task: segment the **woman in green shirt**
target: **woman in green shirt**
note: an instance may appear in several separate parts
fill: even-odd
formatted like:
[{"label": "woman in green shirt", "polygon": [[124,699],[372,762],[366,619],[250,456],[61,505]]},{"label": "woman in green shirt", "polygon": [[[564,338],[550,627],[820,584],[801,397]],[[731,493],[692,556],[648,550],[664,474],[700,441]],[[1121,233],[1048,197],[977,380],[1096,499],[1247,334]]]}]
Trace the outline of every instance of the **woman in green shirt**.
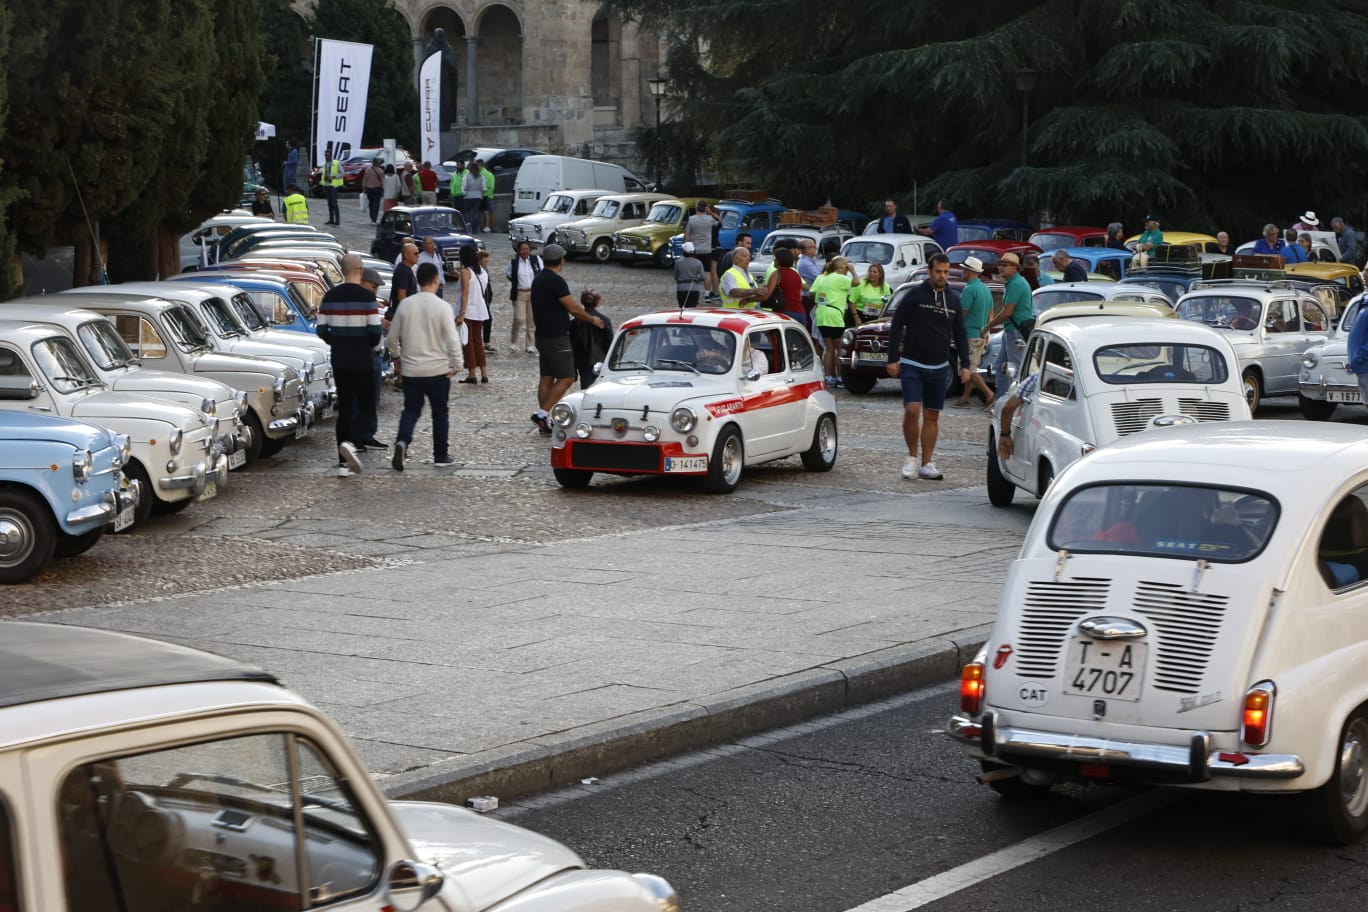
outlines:
[{"label": "woman in green shirt", "polygon": [[813,315],[815,325],[823,342],[822,357],[824,373],[828,387],[836,388],[842,385],[836,366],[839,341],[846,328],[846,314],[850,313],[853,324],[858,322],[850,301],[851,287],[860,281],[845,256],[836,256],[828,261],[821,274],[814,279],[810,287],[810,295],[816,303]]},{"label": "woman in green shirt", "polygon": [[862,322],[867,322],[877,319],[891,296],[892,291],[887,282],[883,267],[876,263],[869,266],[864,279],[854,286],[851,292],[851,301]]}]

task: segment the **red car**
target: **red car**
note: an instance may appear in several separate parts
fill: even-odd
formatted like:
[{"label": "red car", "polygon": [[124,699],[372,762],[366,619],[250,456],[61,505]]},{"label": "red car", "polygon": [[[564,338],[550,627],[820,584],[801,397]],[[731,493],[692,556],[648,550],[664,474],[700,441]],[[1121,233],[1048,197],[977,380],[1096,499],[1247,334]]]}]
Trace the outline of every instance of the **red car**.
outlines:
[{"label": "red car", "polygon": [[1085,247],[1105,247],[1107,238],[1105,228],[1086,226],[1054,226],[1039,230],[1030,236],[1029,241],[1044,251],[1051,251],[1058,248]]},{"label": "red car", "polygon": [[977,257],[985,265],[985,275],[996,275],[997,265],[1003,255],[1010,252],[1022,257],[1029,253],[1041,254],[1041,249],[1032,243],[1014,240],[988,240],[962,243],[953,245],[946,251],[952,264],[959,265],[970,255]]}]

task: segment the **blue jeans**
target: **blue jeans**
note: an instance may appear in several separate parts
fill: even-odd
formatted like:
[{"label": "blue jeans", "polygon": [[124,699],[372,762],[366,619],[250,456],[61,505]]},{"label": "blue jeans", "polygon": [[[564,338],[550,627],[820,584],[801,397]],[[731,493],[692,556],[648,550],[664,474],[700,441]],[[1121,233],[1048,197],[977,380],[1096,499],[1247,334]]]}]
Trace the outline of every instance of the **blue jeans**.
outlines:
[{"label": "blue jeans", "polygon": [[444,375],[431,377],[414,377],[404,376],[402,380],[404,403],[398,431],[398,440],[407,445],[411,443],[414,430],[426,399],[432,413],[434,452],[434,461],[443,461],[449,457],[449,422],[448,405],[451,381]]},{"label": "blue jeans", "polygon": [[463,198],[462,203],[462,211],[468,233],[475,233],[479,232],[480,224],[480,198]]},{"label": "blue jeans", "polygon": [[[1021,335],[1011,324],[1004,324],[997,358],[994,367],[996,389],[999,394],[1007,390],[1013,381],[1015,373],[1019,373],[1021,365],[1021,352],[1018,347],[1021,342]],[[1012,364],[1014,372],[1014,376],[1008,376],[1006,369],[1006,364]]]}]

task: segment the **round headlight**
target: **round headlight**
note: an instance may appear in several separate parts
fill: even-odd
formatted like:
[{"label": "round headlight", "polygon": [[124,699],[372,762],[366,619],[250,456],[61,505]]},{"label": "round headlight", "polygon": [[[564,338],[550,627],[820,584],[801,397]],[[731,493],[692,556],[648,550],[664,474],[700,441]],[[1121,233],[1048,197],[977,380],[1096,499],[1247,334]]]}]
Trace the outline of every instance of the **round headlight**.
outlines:
[{"label": "round headlight", "polygon": [[216,405],[213,399],[205,398],[202,399],[200,406],[201,411],[207,416],[212,417],[216,411]]},{"label": "round headlight", "polygon": [[127,435],[116,435],[114,441],[119,453],[119,461],[120,465],[126,465],[131,457],[131,437]]},{"label": "round headlight", "polygon": [[842,335],[841,340],[842,346],[846,348],[852,348],[855,340],[855,334],[850,330],[846,330]]},{"label": "round headlight", "polygon": [[276,399],[279,400],[283,398],[284,394],[285,381],[283,377],[278,377],[274,380],[273,387],[273,393]]},{"label": "round headlight", "polygon": [[178,428],[172,431],[168,438],[168,443],[172,454],[176,455],[180,453],[183,443],[184,431]]},{"label": "round headlight", "polygon": [[564,402],[558,402],[550,411],[550,418],[552,422],[563,428],[568,428],[575,422],[575,411],[574,407]]},{"label": "round headlight", "polygon": [[581,422],[576,427],[575,432],[577,437],[584,439],[590,437],[592,433],[592,426],[585,422]]},{"label": "round headlight", "polygon": [[654,426],[646,426],[643,430],[643,437],[648,442],[654,442],[658,440],[660,436],[660,429]]},{"label": "round headlight", "polygon": [[1319,354],[1314,350],[1309,350],[1303,355],[1302,364],[1305,368],[1310,369],[1315,368],[1319,362]]},{"label": "round headlight", "polygon": [[88,481],[91,476],[93,467],[93,458],[90,450],[86,449],[73,455],[72,465],[73,475],[76,481],[83,484]]},{"label": "round headlight", "polygon": [[693,410],[685,406],[679,406],[672,412],[670,422],[675,431],[683,434],[691,431],[697,425],[697,415]]}]

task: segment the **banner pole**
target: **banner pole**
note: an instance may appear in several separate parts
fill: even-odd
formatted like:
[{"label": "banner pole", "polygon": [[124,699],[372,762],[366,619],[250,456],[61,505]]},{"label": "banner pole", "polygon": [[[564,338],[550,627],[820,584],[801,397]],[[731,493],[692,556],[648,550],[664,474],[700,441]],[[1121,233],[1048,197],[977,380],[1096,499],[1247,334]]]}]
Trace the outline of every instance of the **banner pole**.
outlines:
[{"label": "banner pole", "polygon": [[314,57],[311,84],[310,149],[310,163],[311,167],[317,164],[317,110],[318,88],[318,68],[321,39],[315,35],[313,39],[314,47]]}]

